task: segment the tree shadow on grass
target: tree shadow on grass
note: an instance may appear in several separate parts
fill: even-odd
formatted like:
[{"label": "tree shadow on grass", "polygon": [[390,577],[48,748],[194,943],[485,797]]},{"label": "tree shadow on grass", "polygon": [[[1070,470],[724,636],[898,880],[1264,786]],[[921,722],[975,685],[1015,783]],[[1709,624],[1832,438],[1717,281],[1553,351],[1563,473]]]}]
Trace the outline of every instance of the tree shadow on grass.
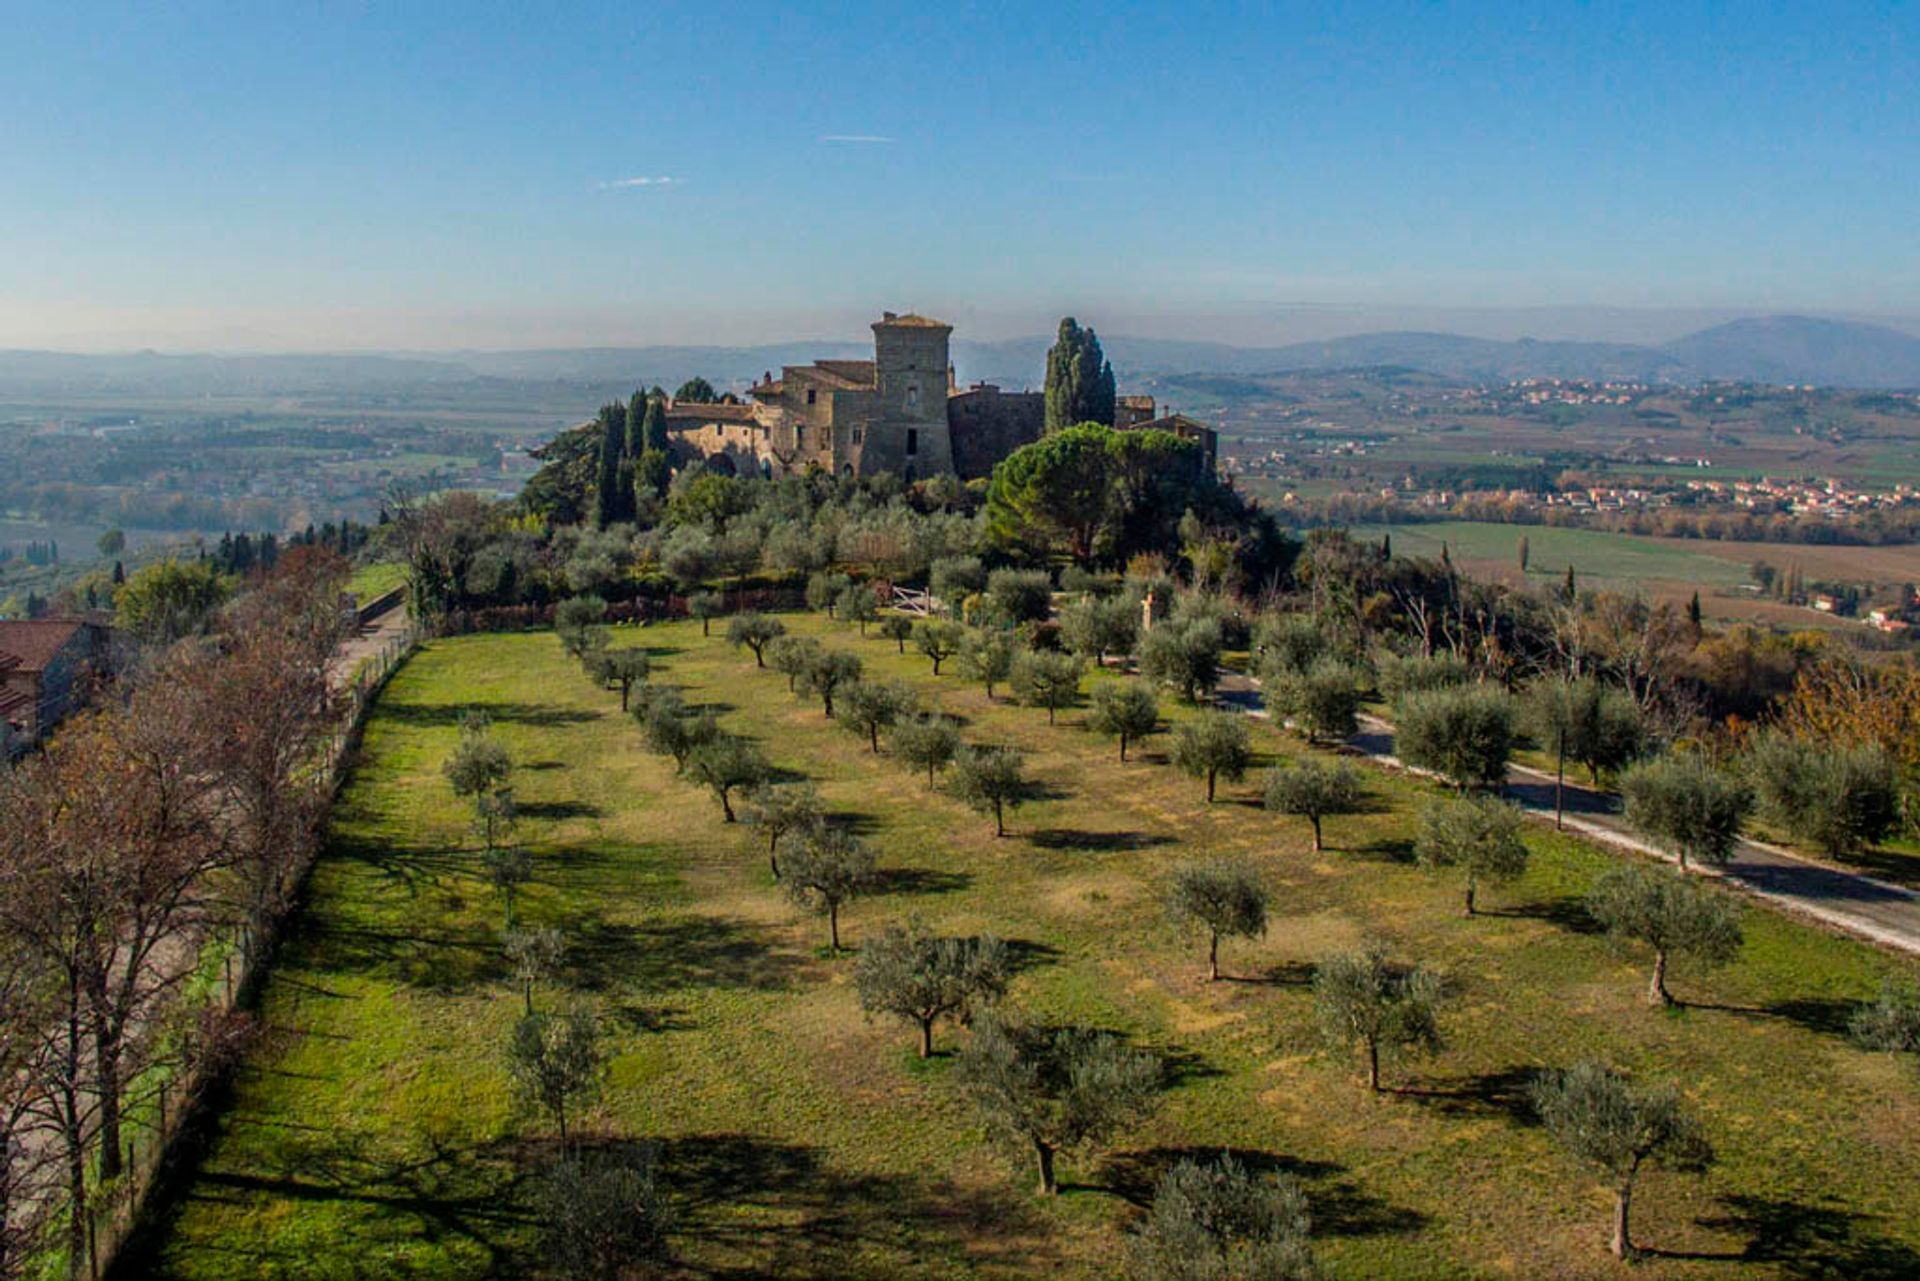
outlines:
[{"label": "tree shadow on grass", "polygon": [[1587,909],[1584,899],[1576,896],[1564,896],[1554,899],[1535,901],[1503,908],[1480,908],[1478,914],[1482,916],[1542,920],[1570,933],[1585,935],[1600,935],[1604,930]]},{"label": "tree shadow on grass", "polygon": [[1697,1219],[1701,1226],[1746,1236],[1746,1247],[1732,1254],[1700,1254],[1651,1250],[1644,1252],[1657,1257],[1681,1259],[1733,1259],[1778,1264],[1779,1275],[1794,1278],[1838,1278],[1892,1281],[1920,1276],[1920,1252],[1907,1244],[1871,1231],[1878,1217],[1856,1213],[1835,1205],[1810,1205],[1786,1199],[1736,1195],[1721,1198],[1727,1214]]},{"label": "tree shadow on grass", "polygon": [[606,812],[597,805],[576,800],[568,801],[530,802],[517,804],[517,812],[521,817],[554,821],[561,821],[580,818],[600,818]]},{"label": "tree shadow on grass", "polygon": [[1031,831],[1028,837],[1032,844],[1042,849],[1093,852],[1132,851],[1173,844],[1172,838],[1165,835],[1134,830],[1118,831],[1091,831],[1067,828],[1048,828]]},{"label": "tree shadow on grass", "polygon": [[1442,1078],[1430,1085],[1393,1087],[1385,1091],[1395,1097],[1410,1100],[1442,1115],[1475,1116],[1502,1115],[1518,1124],[1530,1126],[1539,1124],[1529,1096],[1530,1087],[1540,1071],[1538,1066],[1522,1064],[1459,1077]]},{"label": "tree shadow on grass", "polygon": [[769,991],[787,990],[794,980],[799,960],[774,949],[769,936],[758,925],[744,920],[704,915],[681,915],[634,924],[612,923],[596,918],[575,918],[562,923],[568,940],[564,976],[569,986],[583,991],[602,991],[629,985],[651,992],[698,987],[739,988]]},{"label": "tree shadow on grass", "polygon": [[1413,841],[1409,838],[1385,838],[1372,841],[1364,845],[1351,847],[1350,852],[1353,856],[1368,860],[1407,865],[1414,863]]},{"label": "tree shadow on grass", "polygon": [[916,868],[882,868],[874,874],[874,893],[895,895],[906,894],[930,895],[950,893],[966,889],[972,884],[974,877],[968,873]]},{"label": "tree shadow on grass", "polygon": [[677,1220],[672,1239],[677,1252],[708,1256],[693,1271],[702,1276],[729,1280],[762,1277],[839,1278],[910,1275],[932,1259],[967,1252],[976,1266],[1048,1271],[1061,1261],[1045,1239],[1049,1231],[1036,1206],[1014,1186],[960,1189],[946,1183],[892,1175],[857,1174],[832,1168],[818,1149],[740,1133],[669,1138],[656,1146],[662,1174],[673,1192]]},{"label": "tree shadow on grass", "polygon": [[378,716],[422,727],[456,727],[467,712],[480,712],[496,723],[541,727],[555,727],[588,723],[602,719],[607,715],[606,711],[555,707],[519,702],[478,702],[460,705],[401,702],[382,700],[377,711]]},{"label": "tree shadow on grass", "polygon": [[1679,1009],[1709,1011],[1779,1019],[1818,1033],[1840,1036],[1847,1035],[1851,1020],[1859,1007],[1858,1003],[1828,998],[1797,998],[1774,1002],[1764,1006],[1744,1006],[1676,998],[1674,1004]]},{"label": "tree shadow on grass", "polygon": [[1288,1175],[1300,1180],[1309,1202],[1315,1237],[1340,1236],[1354,1237],[1416,1234],[1428,1224],[1428,1216],[1414,1209],[1396,1206],[1367,1192],[1345,1175],[1346,1167],[1336,1162],[1312,1160],[1251,1149],[1196,1146],[1166,1146],[1112,1154],[1102,1165],[1107,1190],[1144,1209],[1150,1206],[1158,1180],[1175,1164],[1184,1159],[1206,1164],[1228,1155],[1252,1173],[1260,1175]]},{"label": "tree shadow on grass", "polygon": [[1269,966],[1251,973],[1231,973],[1222,971],[1220,982],[1248,985],[1311,986],[1316,968],[1314,963],[1296,960]]},{"label": "tree shadow on grass", "polygon": [[1046,964],[1052,964],[1060,955],[1059,950],[1051,945],[1028,939],[1004,939],[1009,969],[1012,974],[1025,973]]}]

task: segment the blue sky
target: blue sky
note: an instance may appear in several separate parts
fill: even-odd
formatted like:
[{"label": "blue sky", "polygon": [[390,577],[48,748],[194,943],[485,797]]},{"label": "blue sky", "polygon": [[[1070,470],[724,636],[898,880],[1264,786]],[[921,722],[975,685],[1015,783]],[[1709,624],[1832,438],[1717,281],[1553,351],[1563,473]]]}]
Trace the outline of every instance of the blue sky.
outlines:
[{"label": "blue sky", "polygon": [[1920,5],[1565,5],[1012,4],[204,5],[0,4],[0,345],[516,346],[799,336],[842,331],[883,306],[912,306],[972,324],[975,336],[1035,331],[1046,316],[1072,309],[1129,332],[1199,333],[1318,314],[1328,330],[1483,311],[1489,318],[1595,307],[1617,316],[1770,309],[1920,315]]}]

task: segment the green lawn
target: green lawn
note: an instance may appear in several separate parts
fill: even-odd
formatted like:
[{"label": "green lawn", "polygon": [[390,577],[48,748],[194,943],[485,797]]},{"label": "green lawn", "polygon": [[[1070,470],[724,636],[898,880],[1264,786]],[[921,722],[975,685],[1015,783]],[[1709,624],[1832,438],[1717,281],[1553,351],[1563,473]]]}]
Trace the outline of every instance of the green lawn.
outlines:
[{"label": "green lawn", "polygon": [[378,562],[358,567],[348,582],[347,590],[355,595],[361,604],[366,604],[389,592],[404,586],[406,582],[406,567],[398,562]]},{"label": "green lawn", "polygon": [[1438,557],[1444,544],[1455,563],[1488,562],[1517,571],[1520,539],[1529,540],[1529,579],[1536,582],[1561,581],[1570,563],[1583,583],[1637,583],[1648,580],[1687,582],[1709,590],[1735,587],[1748,579],[1746,566],[1702,552],[1663,544],[1631,534],[1596,530],[1464,521],[1443,522],[1354,527],[1353,534],[1376,540],[1384,533],[1391,533],[1395,554]]},{"label": "green lawn", "polygon": [[[1211,805],[1149,745],[1125,766],[1068,711],[1057,727],[848,629],[796,617],[966,720],[970,740],[1017,744],[1052,795],[1013,814],[1008,837],[789,696],[781,679],[683,623],[617,635],[652,647],[660,678],[682,684],[822,792],[880,850],[889,892],[854,903],[842,919],[849,945],[914,912],[946,931],[994,930],[1015,945],[1021,1006],[1120,1030],[1164,1054],[1172,1071],[1161,1111],[1101,1159],[1064,1164],[1065,1194],[1049,1204],[1030,1196],[1030,1171],[986,1146],[943,1056],[922,1065],[908,1028],[862,1020],[849,983],[851,959],[824,953],[825,922],[798,914],[777,891],[750,831],[722,824],[716,803],[644,752],[616,696],[591,687],[549,634],[474,637],[430,643],[385,688],[300,923],[264,996],[262,1042],[241,1071],[204,1163],[133,1274],[182,1278],[522,1276],[533,1268],[528,1174],[551,1149],[543,1123],[514,1110],[498,1051],[520,1006],[497,951],[500,905],[478,877],[473,838],[440,773],[463,706],[485,707],[517,762],[523,833],[541,868],[521,914],[568,930],[570,995],[602,1010],[619,1050],[591,1130],[607,1139],[656,1139],[680,1216],[672,1243],[685,1276],[1112,1275],[1117,1242],[1159,1169],[1180,1152],[1228,1147],[1304,1178],[1321,1256],[1333,1277],[1605,1275],[1606,1193],[1553,1151],[1522,1102],[1530,1072],[1590,1054],[1679,1082],[1703,1115],[1722,1159],[1706,1178],[1646,1177],[1637,1234],[1671,1254],[1633,1270],[1642,1276],[1911,1275],[1920,1270],[1920,1084],[1910,1064],[1852,1049],[1841,1032],[1850,1004],[1870,995],[1892,964],[1867,948],[1749,909],[1744,957],[1718,975],[1675,964],[1675,991],[1698,1005],[1669,1016],[1641,1004],[1647,961],[1585,928],[1577,897],[1613,856],[1540,829],[1525,879],[1482,895],[1496,914],[1464,919],[1456,882],[1437,883],[1405,861],[1410,818],[1426,787],[1378,773],[1379,813],[1327,824],[1336,852],[1309,854],[1303,825],[1265,815],[1252,778]],[[1315,958],[1372,934],[1453,976],[1447,1051],[1389,1076],[1406,1091],[1372,1098],[1349,1063],[1316,1049],[1306,977]],[[1157,903],[1166,870],[1185,858],[1230,850],[1258,860],[1278,905],[1267,937],[1222,947],[1231,982],[1204,984],[1202,945],[1169,924]],[[1264,751],[1298,750],[1261,726]]]}]

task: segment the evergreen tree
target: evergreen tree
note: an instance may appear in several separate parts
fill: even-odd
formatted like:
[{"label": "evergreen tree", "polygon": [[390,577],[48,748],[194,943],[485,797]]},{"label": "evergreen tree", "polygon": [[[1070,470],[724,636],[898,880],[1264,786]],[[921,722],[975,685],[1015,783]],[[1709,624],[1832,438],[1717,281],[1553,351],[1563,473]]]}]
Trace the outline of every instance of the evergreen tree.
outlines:
[{"label": "evergreen tree", "polygon": [[1111,427],[1115,419],[1116,391],[1113,371],[1092,328],[1082,328],[1070,316],[1060,322],[1056,343],[1049,349],[1046,368],[1044,425],[1047,433],[1089,421]]},{"label": "evergreen tree", "polygon": [[624,456],[627,409],[616,402],[601,407],[598,419],[600,442],[599,462],[596,472],[596,521],[602,527],[632,520],[631,468]]}]

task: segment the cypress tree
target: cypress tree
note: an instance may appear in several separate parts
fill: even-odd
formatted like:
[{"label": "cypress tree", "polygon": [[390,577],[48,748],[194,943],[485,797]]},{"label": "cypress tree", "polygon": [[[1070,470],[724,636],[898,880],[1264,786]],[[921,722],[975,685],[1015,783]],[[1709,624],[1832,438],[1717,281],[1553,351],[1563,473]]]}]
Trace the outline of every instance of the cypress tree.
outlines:
[{"label": "cypress tree", "polygon": [[642,434],[645,448],[667,454],[669,449],[664,393],[658,393],[656,388],[656,393],[647,400]]},{"label": "cypress tree", "polygon": [[630,461],[638,459],[647,446],[644,435],[644,423],[648,408],[647,398],[643,390],[635,389],[628,403],[625,427],[624,456]]},{"label": "cypress tree", "polygon": [[1088,421],[1111,427],[1114,423],[1116,401],[1115,380],[1111,364],[1105,360],[1099,340],[1091,328],[1081,328],[1072,316],[1061,320],[1056,342],[1048,351],[1045,390],[1045,431],[1051,432]]},{"label": "cypress tree", "polygon": [[605,527],[633,518],[630,482],[623,480],[623,476],[630,476],[630,469],[624,468],[622,453],[625,442],[626,407],[616,402],[602,407],[599,416],[601,445],[596,477],[596,521],[599,526]]}]

